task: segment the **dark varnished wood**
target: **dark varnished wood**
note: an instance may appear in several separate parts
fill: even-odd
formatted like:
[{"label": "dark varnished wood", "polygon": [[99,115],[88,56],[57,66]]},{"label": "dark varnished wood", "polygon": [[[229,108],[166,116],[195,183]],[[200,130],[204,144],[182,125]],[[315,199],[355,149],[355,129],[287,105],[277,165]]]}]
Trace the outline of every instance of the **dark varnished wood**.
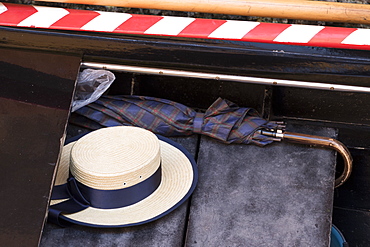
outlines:
[{"label": "dark varnished wood", "polygon": [[0,181],[1,186],[0,193],[0,242],[2,246],[38,246],[49,203],[49,197],[54,176],[54,170],[56,166],[68,116],[76,77],[79,69],[80,57],[44,53],[21,50],[5,49],[0,48],[0,161]]},{"label": "dark varnished wood", "polygon": [[213,72],[242,75],[288,79],[305,80],[321,82],[340,83],[351,85],[369,85],[368,79],[370,64],[370,51],[337,49],[316,47],[283,45],[248,42],[196,39],[160,37],[161,36],[121,35],[98,33],[47,30],[20,28],[0,27],[0,45],[10,47],[27,48],[37,50],[45,50],[55,52],[67,52],[74,53],[83,52],[86,61],[96,61],[144,66],[152,66],[162,68],[169,68],[182,69],[206,72]]}]

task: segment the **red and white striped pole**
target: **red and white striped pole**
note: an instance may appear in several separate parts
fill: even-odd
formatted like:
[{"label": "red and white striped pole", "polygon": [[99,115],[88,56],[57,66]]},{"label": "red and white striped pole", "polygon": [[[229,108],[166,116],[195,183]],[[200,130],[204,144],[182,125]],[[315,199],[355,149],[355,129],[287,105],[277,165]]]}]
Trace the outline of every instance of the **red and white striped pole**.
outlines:
[{"label": "red and white striped pole", "polygon": [[331,27],[321,26],[290,24],[268,23],[246,21],[205,19],[182,17],[144,15],[71,9],[4,3],[0,3],[0,25],[36,28],[44,28],[62,30],[90,31],[127,34],[152,35],[195,38],[229,40],[283,44],[352,49],[357,49],[370,50],[370,29]]}]

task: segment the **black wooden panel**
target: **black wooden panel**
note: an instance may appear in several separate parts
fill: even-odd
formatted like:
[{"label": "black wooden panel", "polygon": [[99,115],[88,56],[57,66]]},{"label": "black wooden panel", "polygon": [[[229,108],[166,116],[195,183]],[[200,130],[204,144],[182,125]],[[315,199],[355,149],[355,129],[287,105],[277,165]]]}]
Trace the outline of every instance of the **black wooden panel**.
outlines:
[{"label": "black wooden panel", "polygon": [[246,84],[234,82],[229,82],[212,80],[177,77],[145,75],[141,75],[136,77],[136,83],[135,94],[153,96],[172,100],[176,102],[182,103],[190,107],[206,109],[219,97],[231,100],[241,106],[246,106],[254,108],[262,113],[263,103],[265,92],[265,86],[260,85]]},{"label": "black wooden panel", "polygon": [[176,77],[170,77],[146,75],[138,76],[138,84],[135,90],[135,94],[152,96],[172,100],[186,105],[190,107],[207,108],[216,100],[219,94],[220,86],[221,82],[217,81]]},{"label": "black wooden panel", "polygon": [[362,93],[356,93],[338,92],[318,90],[310,90],[297,88],[281,87],[275,87],[273,94],[273,103],[272,103],[274,115],[280,117],[301,118],[332,121],[346,123],[353,123],[370,125],[370,94]]},{"label": "black wooden panel", "polygon": [[339,128],[338,139],[340,140],[349,147],[359,148],[360,149],[365,148],[369,148],[370,146],[370,126],[356,125],[349,125],[345,126],[341,125]]},{"label": "black wooden panel", "polygon": [[355,209],[370,210],[370,149],[350,149],[352,155],[354,160],[353,163],[353,170],[351,175],[348,181],[340,187],[335,190],[334,205],[338,207]]},{"label": "black wooden panel", "polygon": [[110,94],[111,95],[130,95],[133,90],[135,83],[135,77],[133,74],[129,73],[119,73],[114,71],[110,71],[113,72],[116,78],[109,88],[106,93]]},{"label": "black wooden panel", "polygon": [[370,213],[366,210],[355,210],[335,207],[333,211],[333,222],[343,234],[350,247],[366,247],[370,246],[369,231],[370,233]]},{"label": "black wooden panel", "polygon": [[0,179],[1,183],[0,198],[0,242],[2,246],[38,246],[47,210],[50,192],[54,176],[54,170],[58,159],[61,142],[62,142],[77,75],[80,63],[80,56],[69,56],[0,48],[0,156],[1,163],[0,168]]}]

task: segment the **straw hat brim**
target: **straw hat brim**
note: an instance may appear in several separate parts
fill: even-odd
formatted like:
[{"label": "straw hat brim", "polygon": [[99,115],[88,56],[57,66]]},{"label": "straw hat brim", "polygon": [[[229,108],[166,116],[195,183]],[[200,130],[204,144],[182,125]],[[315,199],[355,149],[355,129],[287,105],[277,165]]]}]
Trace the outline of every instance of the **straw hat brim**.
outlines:
[{"label": "straw hat brim", "polygon": [[[121,227],[137,225],[149,222],[157,219],[169,213],[187,200],[195,188],[198,176],[197,167],[192,155],[184,148],[179,144],[167,138],[158,135],[158,139],[160,140],[162,172],[162,180],[160,186],[148,197],[132,205],[120,208],[112,209],[101,209],[90,207],[79,212],[71,214],[62,214],[60,218],[72,223],[94,227]],[[65,184],[69,175],[69,167],[70,151],[75,142],[73,142],[64,146],[58,168],[57,172],[55,185]],[[61,202],[60,200],[51,200],[51,205]]]}]

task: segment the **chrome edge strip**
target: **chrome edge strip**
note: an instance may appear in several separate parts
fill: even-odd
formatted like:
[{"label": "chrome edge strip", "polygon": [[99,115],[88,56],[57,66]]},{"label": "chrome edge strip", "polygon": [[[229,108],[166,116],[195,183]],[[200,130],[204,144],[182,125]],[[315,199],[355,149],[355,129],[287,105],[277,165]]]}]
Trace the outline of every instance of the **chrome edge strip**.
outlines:
[{"label": "chrome edge strip", "polygon": [[283,86],[303,88],[326,90],[332,91],[353,92],[370,93],[370,87],[352,86],[347,85],[313,82],[300,81],[264,78],[220,74],[185,71],[181,70],[163,69],[145,67],[122,65],[111,64],[90,62],[82,62],[80,67],[99,69],[103,69],[115,71],[122,71],[127,72],[148,74],[168,76],[185,77],[205,79],[221,80],[238,82],[258,84],[266,85]]}]

